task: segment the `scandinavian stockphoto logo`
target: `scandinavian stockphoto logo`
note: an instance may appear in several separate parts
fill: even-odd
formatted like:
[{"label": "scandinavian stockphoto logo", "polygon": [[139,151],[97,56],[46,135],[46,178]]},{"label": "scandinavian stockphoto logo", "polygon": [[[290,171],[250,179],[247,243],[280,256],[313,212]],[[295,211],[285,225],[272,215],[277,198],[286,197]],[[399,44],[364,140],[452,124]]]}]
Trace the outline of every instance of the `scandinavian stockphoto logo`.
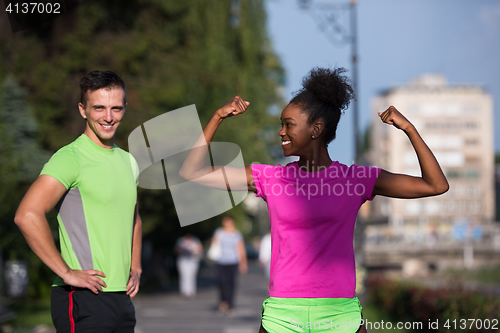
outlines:
[{"label": "scandinavian stockphoto logo", "polygon": [[[212,142],[209,149],[206,140],[194,147],[195,143],[203,133],[201,123],[195,105],[190,105],[161,115],[149,120],[132,131],[128,139],[129,151],[137,162],[139,169],[139,187],[146,189],[170,189],[181,226],[185,226],[205,220],[229,210],[244,200],[249,191],[241,191],[221,190],[201,185],[194,181],[187,181],[179,176],[179,172],[191,149],[206,149],[207,160],[205,165],[222,166],[211,173],[210,178],[216,177],[220,184],[216,184],[218,188],[225,188],[227,183],[231,189],[233,184],[237,184],[246,181],[243,158],[240,148],[236,144],[225,142]],[[233,178],[226,179],[224,167],[241,167],[241,174],[233,175]]]}]

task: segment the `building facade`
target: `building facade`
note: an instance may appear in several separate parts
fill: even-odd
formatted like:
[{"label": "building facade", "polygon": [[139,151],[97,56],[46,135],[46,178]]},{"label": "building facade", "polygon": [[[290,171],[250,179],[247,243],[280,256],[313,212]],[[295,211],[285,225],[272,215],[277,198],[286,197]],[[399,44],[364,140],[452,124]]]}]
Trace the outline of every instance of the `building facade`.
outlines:
[{"label": "building facade", "polygon": [[483,225],[492,222],[495,216],[495,181],[493,137],[493,104],[491,96],[479,86],[448,85],[445,77],[438,74],[425,74],[408,83],[383,92],[373,100],[372,106],[375,119],[372,126],[370,159],[372,164],[392,172],[421,176],[418,160],[409,140],[403,132],[381,122],[377,114],[393,105],[405,115],[415,126],[424,140],[434,153],[449,181],[450,190],[442,196],[410,200],[376,197],[371,206],[371,214],[374,219],[387,219],[392,226],[418,224],[455,224],[461,221],[469,225]]}]

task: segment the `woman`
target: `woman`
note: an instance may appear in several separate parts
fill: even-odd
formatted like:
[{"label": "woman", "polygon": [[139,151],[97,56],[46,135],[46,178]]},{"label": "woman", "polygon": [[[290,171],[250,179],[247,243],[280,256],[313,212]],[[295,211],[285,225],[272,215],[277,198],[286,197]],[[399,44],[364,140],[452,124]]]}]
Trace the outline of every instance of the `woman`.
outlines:
[{"label": "woman", "polygon": [[218,281],[220,301],[218,307],[219,314],[226,314],[229,316],[233,316],[235,312],[234,307],[234,295],[236,287],[236,279],[238,271],[242,274],[246,273],[248,269],[247,263],[246,252],[242,235],[235,227],[233,218],[226,214],[222,219],[222,228],[218,228],[215,232],[211,242],[220,242],[221,253],[217,261]]},{"label": "woman", "polygon": [[[327,332],[333,329],[337,332],[367,332],[361,320],[361,307],[355,295],[355,268],[353,248],[353,233],[355,220],[360,206],[377,195],[399,198],[417,198],[442,194],[448,190],[448,183],[437,161],[412,124],[393,106],[379,114],[382,121],[404,131],[414,148],[420,163],[422,177],[391,173],[378,168],[353,165],[349,167],[331,159],[326,146],[335,138],[336,130],[341,115],[353,97],[353,91],[342,69],[317,69],[312,70],[303,80],[303,86],[281,113],[282,129],[277,133],[281,138],[284,156],[298,156],[299,160],[285,166],[253,165],[245,167],[246,178],[237,185],[231,182],[231,190],[247,188],[266,201],[269,209],[272,239],[272,250],[269,297],[263,304],[261,332]],[[208,186],[226,188],[229,184],[220,184],[215,176],[211,177],[212,167],[204,165],[206,152],[194,149],[188,156],[181,171],[182,177],[192,180],[204,176],[200,182]],[[249,104],[237,96],[214,113],[197,144],[210,143],[218,126],[225,119],[245,112]],[[241,170],[224,167],[226,178],[231,179]]]},{"label": "woman", "polygon": [[177,255],[177,266],[179,274],[179,287],[181,295],[186,298],[194,298],[197,290],[196,279],[199,267],[199,262],[203,252],[203,247],[199,239],[190,233],[188,233],[177,240],[175,247],[175,251]]}]

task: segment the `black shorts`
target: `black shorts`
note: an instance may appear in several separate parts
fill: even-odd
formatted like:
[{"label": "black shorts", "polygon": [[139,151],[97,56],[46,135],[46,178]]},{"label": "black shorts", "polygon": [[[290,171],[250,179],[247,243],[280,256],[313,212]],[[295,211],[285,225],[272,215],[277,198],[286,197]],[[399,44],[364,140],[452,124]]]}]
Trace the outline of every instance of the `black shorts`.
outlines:
[{"label": "black shorts", "polygon": [[53,323],[58,333],[84,333],[88,332],[97,333],[133,333],[136,322],[135,315],[135,310],[129,296],[124,292],[99,292],[97,295],[88,289],[82,288],[75,288],[68,286],[53,287],[51,294],[51,312]]}]

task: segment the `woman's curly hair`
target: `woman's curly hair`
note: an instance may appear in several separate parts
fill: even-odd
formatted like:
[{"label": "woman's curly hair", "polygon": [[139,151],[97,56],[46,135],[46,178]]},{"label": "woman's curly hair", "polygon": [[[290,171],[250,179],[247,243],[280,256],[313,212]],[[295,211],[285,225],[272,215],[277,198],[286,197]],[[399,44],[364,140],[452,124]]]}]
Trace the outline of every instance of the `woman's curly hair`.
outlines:
[{"label": "woman's curly hair", "polygon": [[294,93],[294,97],[290,102],[302,108],[302,111],[308,113],[308,125],[313,124],[316,120],[321,119],[325,122],[325,139],[327,146],[336,136],[336,131],[338,123],[343,112],[348,106],[350,101],[355,98],[353,89],[349,79],[342,74],[348,71],[344,68],[329,69],[325,68],[314,68],[303,78],[302,85],[302,89]]}]

